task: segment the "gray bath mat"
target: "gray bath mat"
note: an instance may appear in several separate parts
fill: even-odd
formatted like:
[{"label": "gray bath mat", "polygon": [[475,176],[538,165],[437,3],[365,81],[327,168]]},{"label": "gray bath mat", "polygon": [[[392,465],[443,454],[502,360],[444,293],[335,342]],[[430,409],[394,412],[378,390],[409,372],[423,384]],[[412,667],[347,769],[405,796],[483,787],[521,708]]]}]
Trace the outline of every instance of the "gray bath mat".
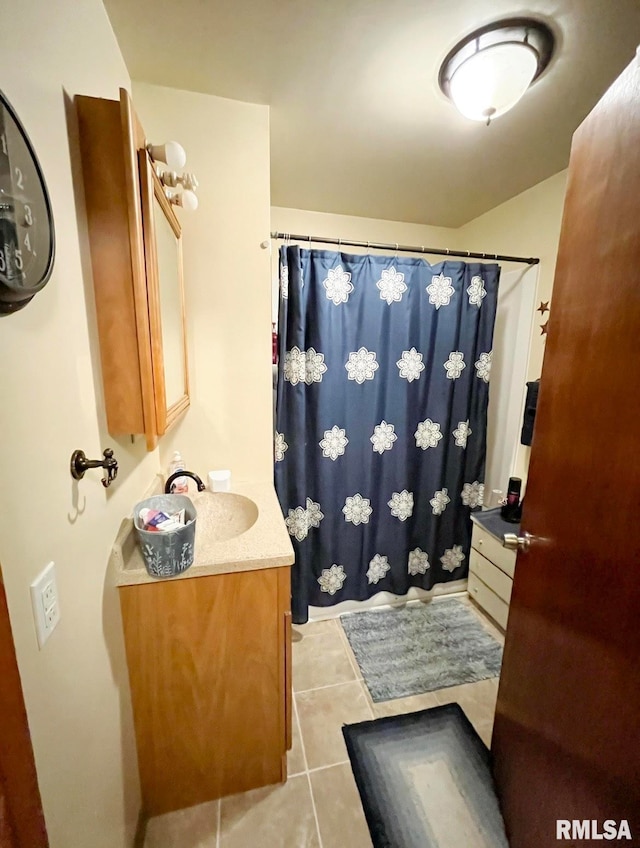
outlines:
[{"label": "gray bath mat", "polygon": [[502,647],[483,627],[474,614],[466,605],[454,598],[398,609],[347,614],[341,616],[341,622],[359,665],[373,701],[378,702],[414,695],[499,676],[502,658]]}]

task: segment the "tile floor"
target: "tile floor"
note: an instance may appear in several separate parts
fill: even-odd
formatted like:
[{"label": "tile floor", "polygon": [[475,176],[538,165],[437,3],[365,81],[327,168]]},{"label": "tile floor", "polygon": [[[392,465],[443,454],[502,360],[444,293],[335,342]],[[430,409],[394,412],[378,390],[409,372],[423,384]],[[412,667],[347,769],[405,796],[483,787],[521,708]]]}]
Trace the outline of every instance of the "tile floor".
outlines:
[{"label": "tile floor", "polygon": [[[458,701],[486,744],[490,744],[498,680],[493,679],[377,704],[372,702],[339,620],[328,620],[294,627],[293,662],[294,713],[293,720],[293,746],[288,755],[289,780],[284,784],[256,790],[154,818],[148,824],[145,848],[330,848],[371,848],[371,842],[341,732],[341,725],[379,717],[409,712]],[[479,619],[502,642],[502,635],[478,612]]]}]

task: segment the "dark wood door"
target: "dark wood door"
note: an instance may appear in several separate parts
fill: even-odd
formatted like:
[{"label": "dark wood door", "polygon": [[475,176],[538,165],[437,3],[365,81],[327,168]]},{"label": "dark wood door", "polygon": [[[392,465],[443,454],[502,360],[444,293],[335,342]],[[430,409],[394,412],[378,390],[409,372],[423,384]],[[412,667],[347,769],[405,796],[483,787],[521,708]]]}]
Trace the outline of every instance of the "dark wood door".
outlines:
[{"label": "dark wood door", "polygon": [[2,575],[0,570],[0,848],[47,848],[48,842],[42,809],[20,679],[16,659]]},{"label": "dark wood door", "polygon": [[613,844],[592,838],[556,842],[556,820],[597,820],[628,820],[634,839],[614,843],[640,845],[640,66],[635,61],[610,89],[574,135],[547,344],[522,526],[535,537],[529,551],[518,556],[497,706],[493,744],[496,779],[512,848],[547,848],[554,845]]}]

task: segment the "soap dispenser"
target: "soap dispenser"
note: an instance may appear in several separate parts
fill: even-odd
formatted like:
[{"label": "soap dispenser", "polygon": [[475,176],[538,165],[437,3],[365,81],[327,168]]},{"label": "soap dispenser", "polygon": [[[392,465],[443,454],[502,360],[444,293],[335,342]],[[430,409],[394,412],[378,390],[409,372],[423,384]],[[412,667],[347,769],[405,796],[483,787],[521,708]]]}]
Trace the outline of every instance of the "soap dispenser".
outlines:
[{"label": "soap dispenser", "polygon": [[[171,461],[169,464],[168,477],[177,472],[185,470],[185,464],[179,451],[175,451]],[[178,477],[173,482],[171,486],[171,494],[188,494],[188,477]]]}]

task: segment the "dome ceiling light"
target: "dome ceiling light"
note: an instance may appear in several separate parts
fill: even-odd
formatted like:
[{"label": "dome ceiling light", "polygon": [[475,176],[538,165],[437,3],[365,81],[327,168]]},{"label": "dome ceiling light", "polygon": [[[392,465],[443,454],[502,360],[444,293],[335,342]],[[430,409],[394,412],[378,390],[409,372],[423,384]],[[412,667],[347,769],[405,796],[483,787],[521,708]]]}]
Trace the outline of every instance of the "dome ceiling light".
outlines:
[{"label": "dome ceiling light", "polygon": [[441,65],[439,76],[439,87],[464,116],[473,120],[489,123],[512,108],[549,64],[554,48],[554,37],[550,28],[542,22],[525,18],[514,18],[495,22],[473,32],[458,43],[449,53]]}]

